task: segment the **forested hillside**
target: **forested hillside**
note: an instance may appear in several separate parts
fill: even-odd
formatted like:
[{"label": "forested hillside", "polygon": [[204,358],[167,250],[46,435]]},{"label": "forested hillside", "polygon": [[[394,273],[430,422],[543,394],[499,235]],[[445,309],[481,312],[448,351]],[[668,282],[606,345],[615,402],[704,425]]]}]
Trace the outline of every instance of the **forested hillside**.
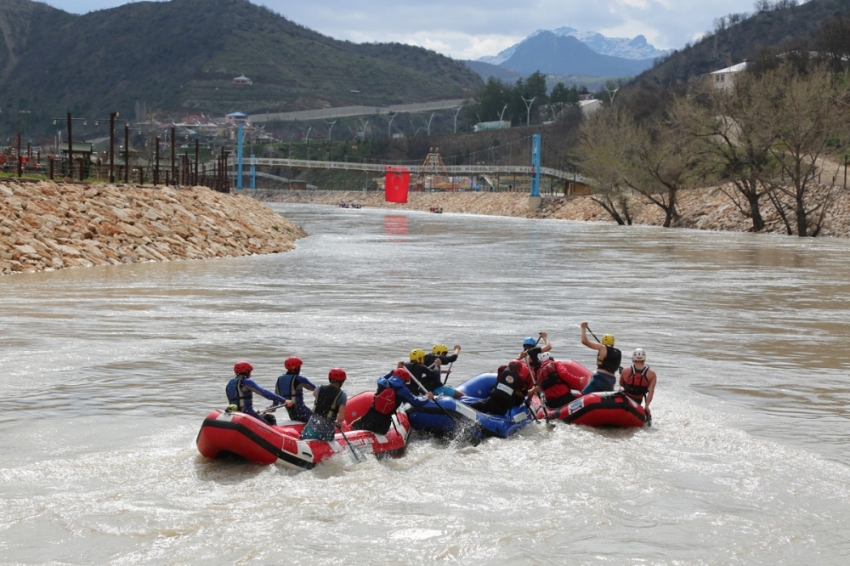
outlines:
[{"label": "forested hillside", "polygon": [[[137,102],[143,102],[149,110],[158,109],[168,113],[209,113],[283,111],[360,103],[378,105],[469,96],[483,81],[462,63],[421,48],[397,44],[355,44],[326,37],[245,0],[172,0],[168,2],[140,2],[78,16],[25,0],[0,0],[0,27],[5,41],[0,43],[0,97],[3,101],[0,126],[17,128],[23,110],[32,129],[68,111],[89,117],[103,117],[116,110],[130,117]],[[235,85],[231,79],[243,74],[253,80],[253,85]]]}]

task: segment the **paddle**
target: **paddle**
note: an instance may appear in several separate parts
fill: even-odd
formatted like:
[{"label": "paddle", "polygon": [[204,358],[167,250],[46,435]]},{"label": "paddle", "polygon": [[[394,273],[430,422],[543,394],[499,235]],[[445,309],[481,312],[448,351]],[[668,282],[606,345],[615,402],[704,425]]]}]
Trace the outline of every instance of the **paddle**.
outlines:
[{"label": "paddle", "polygon": [[447,382],[449,375],[451,372],[453,361],[449,363],[449,365],[447,371],[443,380],[443,384],[444,386]]},{"label": "paddle", "polygon": [[602,343],[601,342],[597,336],[593,333],[588,324],[587,329],[598,343]]},{"label": "paddle", "polygon": [[339,431],[349,448],[355,459],[356,463],[361,463],[366,461],[366,457],[357,449],[351,443],[345,434],[338,422],[334,422],[334,425]]},{"label": "paddle", "polygon": [[[435,398],[434,402],[441,410],[452,422],[456,423],[456,419],[443,407],[438,403]],[[421,383],[415,376],[414,377],[411,372],[411,378],[414,382],[422,391],[426,396],[429,392]]]}]

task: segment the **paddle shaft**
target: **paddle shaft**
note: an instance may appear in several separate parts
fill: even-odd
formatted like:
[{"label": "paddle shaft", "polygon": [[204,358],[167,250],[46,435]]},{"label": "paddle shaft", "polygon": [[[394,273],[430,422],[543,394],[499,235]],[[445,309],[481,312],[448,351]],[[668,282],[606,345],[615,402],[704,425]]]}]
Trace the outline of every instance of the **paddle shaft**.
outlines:
[{"label": "paddle shaft", "polygon": [[334,422],[335,426],[339,431],[349,448],[354,456],[355,460],[359,463],[365,460],[365,456],[356,449],[351,443],[342,429],[339,423]]},{"label": "paddle shaft", "polygon": [[[415,376],[414,377],[411,372],[411,378],[417,386],[421,389],[423,393],[427,395],[429,392],[421,383]],[[435,398],[434,402],[442,411],[448,418],[454,422],[455,420],[449,412],[437,402]]]}]

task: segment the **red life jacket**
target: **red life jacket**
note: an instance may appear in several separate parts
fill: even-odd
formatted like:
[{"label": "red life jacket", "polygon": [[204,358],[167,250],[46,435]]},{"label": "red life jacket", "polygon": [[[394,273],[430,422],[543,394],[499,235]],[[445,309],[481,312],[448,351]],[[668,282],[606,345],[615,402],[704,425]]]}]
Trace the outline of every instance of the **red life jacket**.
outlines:
[{"label": "red life jacket", "polygon": [[647,395],[649,382],[646,374],[650,367],[645,365],[642,370],[637,370],[633,364],[631,367],[631,374],[623,380],[623,390],[628,394],[636,399],[641,399]]},{"label": "red life jacket", "polygon": [[557,361],[550,360],[543,363],[537,373],[538,383],[543,391],[547,398],[553,399],[561,397],[570,393],[570,388],[561,377]]}]

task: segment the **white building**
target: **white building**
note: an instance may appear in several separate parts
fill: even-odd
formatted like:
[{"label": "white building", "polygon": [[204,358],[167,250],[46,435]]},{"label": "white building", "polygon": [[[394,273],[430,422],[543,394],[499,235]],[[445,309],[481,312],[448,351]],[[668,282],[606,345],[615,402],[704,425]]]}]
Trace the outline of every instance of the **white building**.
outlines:
[{"label": "white building", "polygon": [[583,116],[586,117],[594,113],[602,108],[602,102],[597,99],[588,99],[584,100],[579,100],[578,105],[581,110]]},{"label": "white building", "polygon": [[712,83],[716,88],[723,89],[728,89],[732,87],[734,83],[734,76],[738,73],[743,72],[747,67],[747,62],[744,62],[710,73]]},{"label": "white building", "polygon": [[243,74],[231,80],[233,84],[248,85],[252,85],[253,81],[247,77]]}]

